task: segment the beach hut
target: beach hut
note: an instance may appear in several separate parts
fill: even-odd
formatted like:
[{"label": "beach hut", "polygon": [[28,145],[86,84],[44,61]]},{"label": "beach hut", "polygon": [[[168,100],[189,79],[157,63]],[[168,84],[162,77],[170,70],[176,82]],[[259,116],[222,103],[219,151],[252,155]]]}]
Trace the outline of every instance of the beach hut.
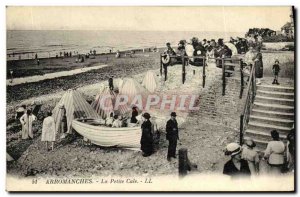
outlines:
[{"label": "beach hut", "polygon": [[[99,119],[100,117],[97,113],[88,102],[84,99],[82,95],[79,91],[70,89],[63,95],[61,99],[53,110],[52,113],[55,120],[56,126],[56,131],[59,131],[60,126],[62,119],[64,111],[65,111],[67,120],[67,133],[71,133],[72,129],[71,125],[73,120],[73,119],[80,118],[90,118]],[[65,110],[62,110],[62,106],[63,106]]]},{"label": "beach hut", "polygon": [[146,97],[149,93],[142,85],[132,78],[126,78],[124,81],[122,88],[120,90],[120,94],[128,96],[128,102],[131,102],[134,98],[137,95],[141,95],[142,97]]},{"label": "beach hut", "polygon": [[108,117],[113,111],[114,113],[114,106],[116,97],[116,93],[112,90],[111,91],[107,86],[102,89],[101,89],[99,94],[97,95],[95,99],[92,103],[91,105],[94,110],[100,115],[100,117],[104,119]]},{"label": "beach hut", "polygon": [[119,78],[117,79],[115,79],[114,82],[114,87],[119,90],[121,89],[124,82],[123,79]]},{"label": "beach hut", "polygon": [[152,71],[148,71],[145,76],[142,82],[142,84],[148,91],[152,93],[156,90],[158,82],[158,80],[154,72]]}]

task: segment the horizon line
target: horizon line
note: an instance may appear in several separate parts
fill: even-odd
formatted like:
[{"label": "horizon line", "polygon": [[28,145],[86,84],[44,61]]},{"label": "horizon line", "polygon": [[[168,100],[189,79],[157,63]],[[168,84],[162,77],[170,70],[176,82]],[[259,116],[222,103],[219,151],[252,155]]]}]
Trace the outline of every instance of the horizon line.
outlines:
[{"label": "horizon line", "polygon": [[246,32],[240,31],[208,31],[190,30],[115,30],[93,29],[87,29],[83,30],[75,29],[6,29],[6,31],[137,31],[137,32],[141,31],[145,31],[168,32],[222,32],[239,33],[244,33]]}]

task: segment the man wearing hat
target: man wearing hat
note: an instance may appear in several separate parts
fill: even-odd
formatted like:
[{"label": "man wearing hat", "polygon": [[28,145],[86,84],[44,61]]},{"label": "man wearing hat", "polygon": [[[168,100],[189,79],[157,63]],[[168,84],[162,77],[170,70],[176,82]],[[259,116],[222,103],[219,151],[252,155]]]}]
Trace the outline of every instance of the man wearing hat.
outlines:
[{"label": "man wearing hat", "polygon": [[172,56],[175,55],[176,55],[176,54],[173,48],[172,48],[170,43],[168,43],[170,42],[166,43],[167,48],[166,52],[167,54]]},{"label": "man wearing hat", "polygon": [[166,128],[166,138],[169,142],[168,151],[168,153],[167,158],[169,162],[173,156],[174,159],[175,157],[176,159],[176,154],[177,140],[179,139],[178,132],[178,126],[176,118],[176,113],[172,111],[170,120],[167,121]]},{"label": "man wearing hat", "polygon": [[148,113],[144,113],[143,116],[144,120],[145,119],[141,126],[142,130],[142,135],[140,143],[141,145],[141,149],[143,152],[143,156],[146,157],[150,156],[153,152],[153,139],[152,128],[152,124],[149,119],[151,118],[150,114]]},{"label": "man wearing hat", "polygon": [[186,41],[184,40],[180,40],[178,45],[177,52],[178,53],[176,53],[178,57],[175,59],[177,59],[177,63],[182,63],[181,55],[182,56],[186,56],[187,54],[186,55],[185,45]]},{"label": "man wearing hat", "polygon": [[224,166],[223,170],[223,174],[231,176],[232,178],[236,177],[245,176],[250,176],[251,174],[247,161],[241,158],[241,146],[236,143],[229,143],[226,148],[225,155],[230,155],[231,157],[231,158]]}]

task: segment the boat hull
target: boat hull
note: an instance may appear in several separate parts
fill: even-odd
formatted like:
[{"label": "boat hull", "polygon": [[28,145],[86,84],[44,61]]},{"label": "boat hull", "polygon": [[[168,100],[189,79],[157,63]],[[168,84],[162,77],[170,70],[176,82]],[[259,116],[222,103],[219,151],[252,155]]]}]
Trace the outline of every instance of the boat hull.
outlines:
[{"label": "boat hull", "polygon": [[140,127],[128,127],[116,128],[101,126],[96,126],[85,123],[77,120],[73,120],[72,124],[72,128],[78,132],[79,134],[88,139],[94,144],[101,146],[108,147],[112,147],[114,146],[117,147],[127,148],[140,149],[141,129]]}]

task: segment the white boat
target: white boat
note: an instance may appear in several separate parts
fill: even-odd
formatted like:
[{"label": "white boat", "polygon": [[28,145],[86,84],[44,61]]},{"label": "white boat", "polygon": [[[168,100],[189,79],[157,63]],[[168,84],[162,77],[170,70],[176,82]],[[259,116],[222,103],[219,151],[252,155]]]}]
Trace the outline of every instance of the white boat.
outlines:
[{"label": "white boat", "polygon": [[80,119],[76,119],[72,121],[72,128],[78,132],[79,134],[88,139],[94,144],[101,146],[108,147],[118,147],[134,149],[140,149],[140,141],[142,132],[140,126],[116,128],[109,127],[102,125],[98,120],[94,119]]}]

